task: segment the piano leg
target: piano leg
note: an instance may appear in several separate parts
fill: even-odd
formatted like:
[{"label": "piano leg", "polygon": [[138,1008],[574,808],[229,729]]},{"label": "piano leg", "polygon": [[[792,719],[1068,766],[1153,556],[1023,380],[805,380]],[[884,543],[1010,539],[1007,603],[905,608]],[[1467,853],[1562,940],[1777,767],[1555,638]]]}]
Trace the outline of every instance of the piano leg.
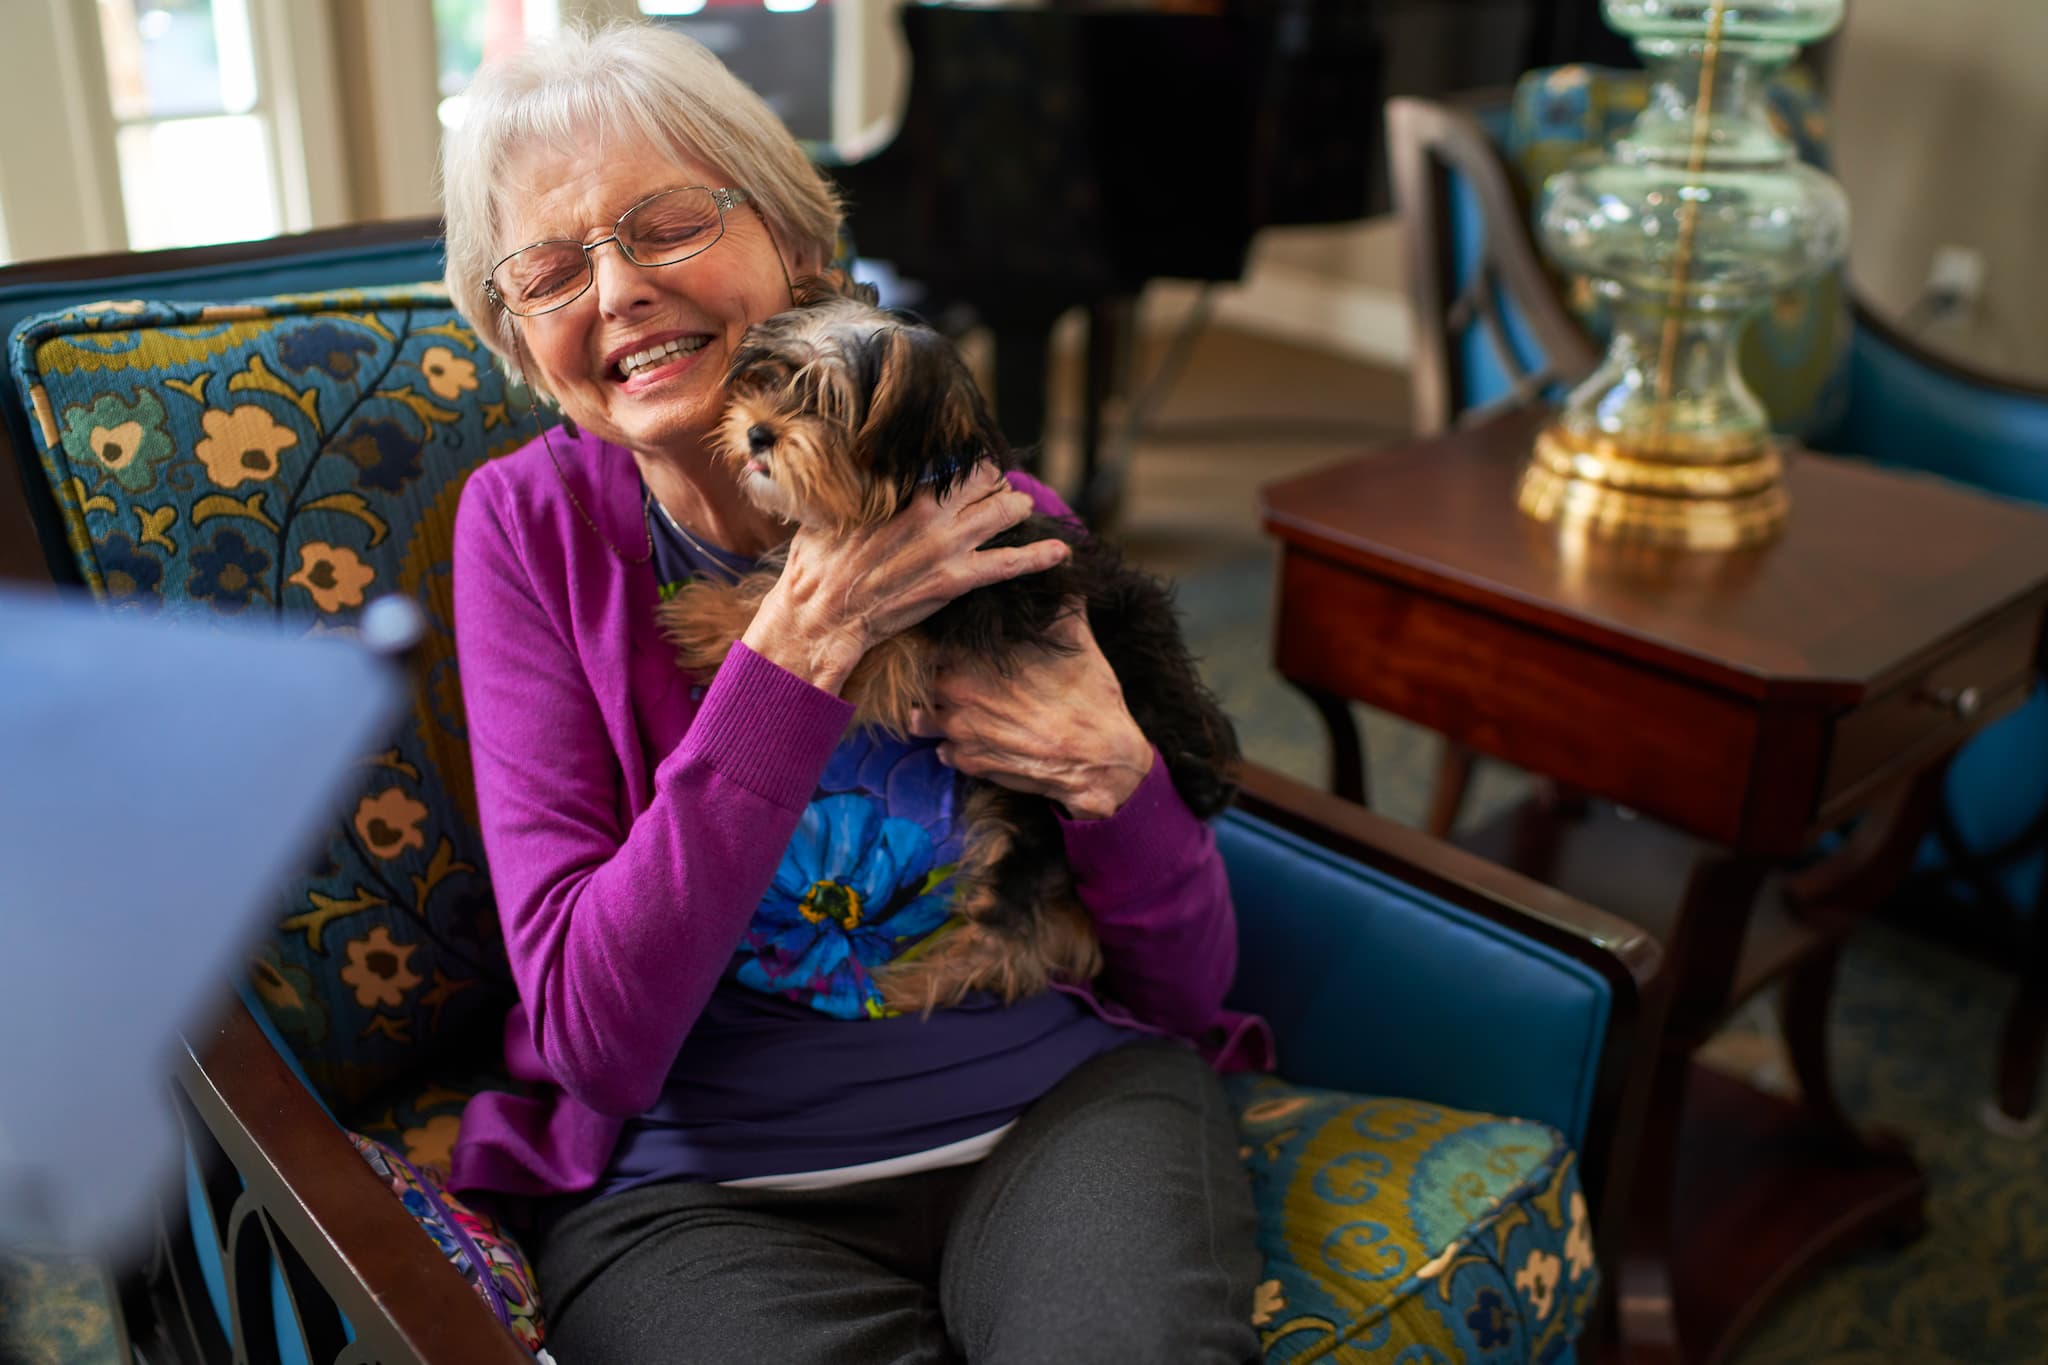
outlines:
[{"label": "piano leg", "polygon": [[994,344],[993,370],[995,415],[1000,428],[1018,454],[1023,469],[1041,478],[1045,471],[1043,445],[1049,372],[1047,361],[1052,329],[1058,316],[983,315]]},{"label": "piano leg", "polygon": [[1127,294],[1106,299],[1088,309],[1080,440],[1080,468],[1071,505],[1089,526],[1099,530],[1114,518],[1120,507],[1126,470],[1114,450],[1109,464],[1103,464],[1103,431],[1106,411],[1112,399],[1126,392],[1135,315],[1135,299]]},{"label": "piano leg", "polygon": [[[1089,526],[1098,527],[1113,515],[1121,501],[1124,470],[1114,459],[1105,464],[1104,420],[1107,407],[1125,388],[1135,309],[1134,297],[1122,294],[1089,306],[1082,353],[1083,389],[1079,419],[1079,471],[1071,488],[1062,491],[1068,502]],[[1044,443],[1050,372],[1048,358],[1057,316],[1006,315],[983,318],[993,337],[996,418],[1026,471],[1040,478],[1046,474]]]}]

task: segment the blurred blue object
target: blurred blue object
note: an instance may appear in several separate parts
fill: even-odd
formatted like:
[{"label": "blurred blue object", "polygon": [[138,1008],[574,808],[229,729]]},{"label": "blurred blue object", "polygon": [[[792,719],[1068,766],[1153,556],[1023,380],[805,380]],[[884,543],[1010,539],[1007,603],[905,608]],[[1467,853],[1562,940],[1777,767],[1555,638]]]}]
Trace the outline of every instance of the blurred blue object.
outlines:
[{"label": "blurred blue object", "polygon": [[110,1253],[136,1233],[150,1196],[177,1168],[167,1091],[176,1036],[216,1001],[265,921],[265,898],[296,872],[348,790],[350,769],[386,735],[402,695],[399,664],[353,640],[306,638],[252,626],[175,624],[57,594],[0,593],[0,959],[11,971],[0,1005],[0,1240]]}]

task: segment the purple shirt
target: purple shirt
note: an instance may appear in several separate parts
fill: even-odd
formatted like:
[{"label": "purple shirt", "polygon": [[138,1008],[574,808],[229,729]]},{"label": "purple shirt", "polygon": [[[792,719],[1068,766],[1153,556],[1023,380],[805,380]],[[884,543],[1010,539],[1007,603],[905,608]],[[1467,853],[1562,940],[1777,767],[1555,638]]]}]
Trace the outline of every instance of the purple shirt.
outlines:
[{"label": "purple shirt", "polygon": [[[506,1064],[526,1093],[484,1092],[469,1103],[453,1158],[452,1184],[461,1189],[543,1194],[589,1190],[600,1180],[626,1121],[654,1108],[685,1043],[726,972],[834,755],[852,708],[739,645],[699,696],[656,628],[654,574],[624,560],[647,545],[640,479],[630,453],[589,436],[556,434],[559,473],[539,441],[477,469],[462,493],[453,546],[455,627],[479,816],[519,1002],[505,1020]],[[1221,1066],[1270,1065],[1270,1038],[1262,1022],[1221,1009],[1235,963],[1235,928],[1225,876],[1209,830],[1184,807],[1158,761],[1113,818],[1061,824],[1080,899],[1094,918],[1106,962],[1100,992],[1071,992],[1100,1015],[1195,1041]],[[1065,513],[1049,491],[1013,475],[1048,513]]]},{"label": "purple shirt", "polygon": [[843,1021],[730,983],[718,987],[695,1023],[659,1100],[648,1114],[627,1122],[600,1187],[605,1194],[666,1178],[717,1181],[837,1169],[922,1152],[993,1131],[1011,1121],[1082,1062],[1140,1035],[1106,1022],[1073,996],[1049,991],[1006,1006],[985,993],[932,1015]]}]

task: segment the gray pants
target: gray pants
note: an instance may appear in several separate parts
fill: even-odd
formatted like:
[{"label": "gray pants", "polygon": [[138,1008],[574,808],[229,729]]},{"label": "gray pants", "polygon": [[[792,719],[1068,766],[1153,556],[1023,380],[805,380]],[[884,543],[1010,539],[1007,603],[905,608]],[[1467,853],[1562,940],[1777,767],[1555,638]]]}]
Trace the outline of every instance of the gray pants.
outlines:
[{"label": "gray pants", "polygon": [[1255,1216],[1230,1104],[1210,1069],[1183,1046],[1139,1040],[1085,1063],[1030,1109],[983,1163],[818,1191],[774,1191],[668,1181],[593,1200],[562,1215],[542,1242],[536,1267],[551,1352],[562,1365],[938,1363],[1082,1365],[1242,1365],[1262,1358],[1249,1318],[1259,1269]]}]

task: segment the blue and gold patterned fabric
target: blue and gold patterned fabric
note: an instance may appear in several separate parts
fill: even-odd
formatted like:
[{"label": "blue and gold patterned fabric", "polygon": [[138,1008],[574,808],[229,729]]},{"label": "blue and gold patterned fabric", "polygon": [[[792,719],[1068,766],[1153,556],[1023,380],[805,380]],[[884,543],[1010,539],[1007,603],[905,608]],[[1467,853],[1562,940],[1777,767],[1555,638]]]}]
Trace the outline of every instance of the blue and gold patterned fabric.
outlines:
[{"label": "blue and gold patterned fabric", "polygon": [[[499,370],[435,284],[212,305],[133,301],[96,303],[24,320],[10,339],[11,376],[37,420],[43,466],[84,581],[114,607],[204,616],[267,616],[307,633],[349,632],[366,601],[393,592],[416,600],[433,626],[420,652],[417,705],[390,749],[364,757],[360,786],[299,884],[287,890],[254,968],[256,993],[329,1102],[345,1106],[411,1071],[442,1037],[493,1034],[511,995],[476,824],[450,626],[450,541],[458,494],[469,469],[529,438],[532,424],[508,398]],[[109,772],[109,807],[118,807],[119,772]]]},{"label": "blue and gold patterned fabric", "polygon": [[[1769,413],[1775,430],[1806,437],[1831,430],[1841,419],[1847,400],[1848,345],[1852,327],[1844,265],[1782,293],[1743,332],[1739,361],[1742,378]],[[1504,158],[1535,204],[1548,177],[1584,156],[1593,155],[1626,130],[1646,104],[1647,86],[1643,71],[1576,64],[1525,72],[1515,87],[1502,149]],[[1829,165],[1827,110],[1810,71],[1792,66],[1777,73],[1765,88],[1765,104],[1774,129],[1791,141],[1801,160],[1824,169]],[[1602,304],[1585,279],[1567,281],[1566,303],[1591,333],[1604,338],[1609,329]]]},{"label": "blue and gold patterned fabric", "polygon": [[1576,1156],[1561,1134],[1544,1125],[1396,1099],[1380,1099],[1297,1086],[1263,1075],[1230,1081],[1260,1218],[1266,1277],[1258,1289],[1254,1320],[1271,1363],[1323,1361],[1336,1365],[1447,1365],[1452,1361],[1554,1361],[1568,1354],[1592,1311],[1599,1285],[1587,1205],[1580,1188]]}]

